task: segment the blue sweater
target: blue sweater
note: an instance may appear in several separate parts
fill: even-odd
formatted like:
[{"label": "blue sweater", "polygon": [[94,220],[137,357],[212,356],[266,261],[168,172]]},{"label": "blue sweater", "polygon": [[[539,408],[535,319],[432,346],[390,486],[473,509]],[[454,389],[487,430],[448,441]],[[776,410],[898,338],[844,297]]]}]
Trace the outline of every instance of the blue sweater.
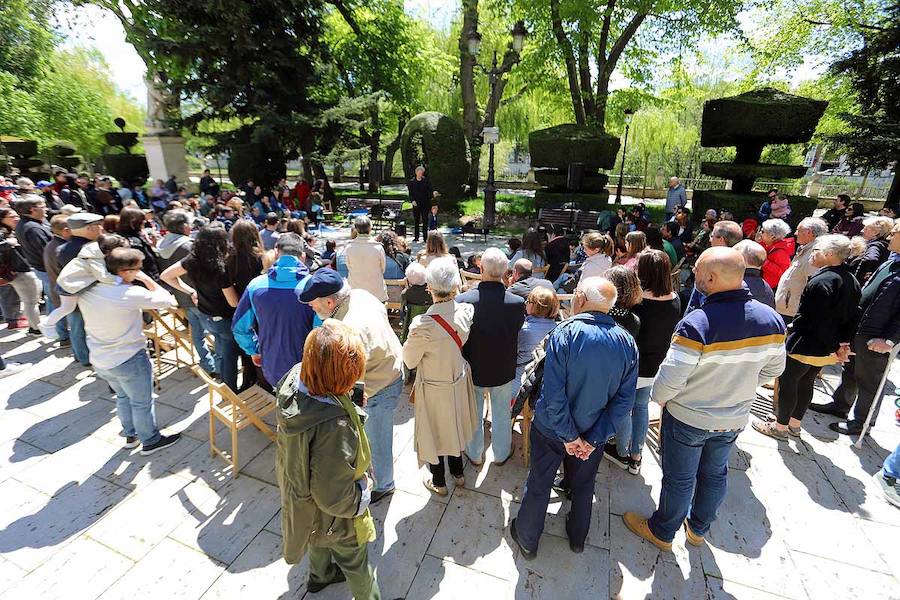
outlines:
[{"label": "blue sweater", "polygon": [[633,408],[638,374],[638,351],[633,338],[607,315],[599,312],[590,312],[577,315],[558,325],[550,335],[547,344],[542,389],[535,406],[534,424],[544,436],[564,442],[572,441],[580,436],[596,448],[601,448],[614,433],[614,425]]},{"label": "blue sweater", "polygon": [[310,275],[307,267],[294,256],[281,256],[268,272],[251,280],[241,298],[233,318],[232,327],[235,339],[242,349],[249,355],[262,354],[262,369],[266,379],[272,386],[276,386],[283,376],[295,365],[301,361],[304,342],[313,325],[314,311],[306,304],[300,303],[297,297]]}]

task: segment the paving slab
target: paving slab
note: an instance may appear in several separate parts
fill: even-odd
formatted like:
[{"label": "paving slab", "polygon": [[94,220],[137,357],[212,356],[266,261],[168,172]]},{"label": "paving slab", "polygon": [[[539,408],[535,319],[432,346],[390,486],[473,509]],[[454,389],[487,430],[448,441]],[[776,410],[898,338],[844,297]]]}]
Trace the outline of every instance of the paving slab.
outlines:
[{"label": "paving slab", "polygon": [[542,536],[539,555],[534,560],[528,561],[519,555],[516,560],[518,575],[514,592],[515,598],[527,598],[540,599],[545,598],[574,599],[596,594],[603,590],[608,589],[610,576],[610,557],[608,551],[587,545],[583,553],[575,554],[569,549],[567,540],[552,536]]},{"label": "paving slab", "polygon": [[426,555],[406,596],[406,600],[423,600],[437,598],[444,600],[471,600],[475,597],[502,600],[510,600],[514,597],[511,582],[485,573],[461,566],[449,560],[443,560]]},{"label": "paving slab", "polygon": [[18,440],[10,440],[0,444],[0,482],[16,475],[22,471],[31,468],[50,454],[34,446]]},{"label": "paving slab", "polygon": [[866,598],[892,600],[900,599],[900,582],[891,575],[873,571],[844,563],[830,560],[800,552],[791,552],[797,569],[797,574],[802,581],[811,599],[830,597],[843,598]]}]

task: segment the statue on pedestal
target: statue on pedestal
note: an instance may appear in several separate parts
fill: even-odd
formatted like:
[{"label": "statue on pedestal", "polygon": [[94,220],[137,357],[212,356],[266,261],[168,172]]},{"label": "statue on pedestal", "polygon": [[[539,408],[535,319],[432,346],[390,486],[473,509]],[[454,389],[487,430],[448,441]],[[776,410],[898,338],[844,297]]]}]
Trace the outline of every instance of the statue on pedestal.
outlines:
[{"label": "statue on pedestal", "polygon": [[154,73],[152,77],[145,79],[147,90],[147,118],[145,122],[146,135],[167,136],[178,136],[178,132],[169,126],[171,115],[179,107],[178,99],[167,88],[160,73]]}]

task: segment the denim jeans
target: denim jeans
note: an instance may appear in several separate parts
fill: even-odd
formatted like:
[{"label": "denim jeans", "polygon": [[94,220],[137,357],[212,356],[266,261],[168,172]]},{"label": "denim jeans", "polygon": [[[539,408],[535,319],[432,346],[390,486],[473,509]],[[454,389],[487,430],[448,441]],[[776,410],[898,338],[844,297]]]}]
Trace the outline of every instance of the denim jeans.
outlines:
[{"label": "denim jeans", "polygon": [[619,456],[640,456],[646,437],[649,423],[648,410],[648,404],[650,396],[651,386],[636,389],[634,405],[630,413],[623,416],[622,420],[616,427],[616,445]]},{"label": "denim jeans", "polygon": [[200,312],[197,308],[192,306],[185,309],[189,325],[191,329],[191,335],[194,347],[199,357],[199,365],[208,373],[214,373],[216,366],[215,359],[206,344],[206,332],[204,328],[203,320]]},{"label": "denim jeans", "polygon": [[[49,276],[46,272],[34,270],[36,275],[40,281],[42,286],[42,290],[45,297],[45,310],[48,315],[56,308],[53,302],[51,294],[51,285]],[[69,339],[69,335],[65,317],[57,322],[55,328],[59,341],[64,341]]]},{"label": "denim jeans", "polygon": [[484,387],[474,386],[477,404],[478,425],[475,430],[473,439],[467,445],[466,453],[472,459],[481,461],[484,451],[484,394],[489,392],[491,399],[492,445],[495,462],[502,462],[509,456],[511,449],[511,418],[510,401],[516,381],[512,380],[502,385],[491,387]]},{"label": "denim jeans", "polygon": [[393,422],[394,412],[403,389],[403,380],[401,376],[395,381],[368,398],[366,409],[368,417],[365,423],[365,431],[370,443],[372,459],[372,465],[376,480],[374,491],[386,491],[394,488],[393,467]]},{"label": "denim jeans", "polygon": [[161,437],[156,423],[155,408],[152,396],[152,373],[150,361],[146,351],[142,349],[125,362],[110,369],[95,368],[98,375],[109,383],[115,392],[117,399],[117,413],[121,423],[123,436],[137,436],[144,446],[156,443]]},{"label": "denim jeans", "polygon": [[543,528],[551,490],[559,465],[563,464],[567,485],[571,491],[571,507],[567,518],[566,529],[569,540],[578,544],[583,544],[588,534],[591,520],[592,502],[597,471],[603,454],[602,449],[594,450],[586,461],[566,453],[563,442],[546,437],[535,427],[531,427],[530,466],[516,523],[517,534],[522,545],[529,550],[536,551]]},{"label": "denim jeans", "polygon": [[238,346],[232,334],[232,318],[220,317],[213,317],[200,312],[200,317],[204,329],[213,335],[215,342],[215,370],[225,384],[236,392],[237,388]]},{"label": "denim jeans", "polygon": [[900,444],[899,442],[894,451],[885,459],[882,470],[883,474],[896,479],[900,479]]},{"label": "denim jeans", "polygon": [[664,409],[660,436],[663,475],[659,506],[649,520],[649,528],[656,537],[670,543],[686,517],[692,530],[702,536],[707,533],[725,496],[729,454],[740,430],[716,432],[696,428],[679,421]]},{"label": "denim jeans", "polygon": [[86,336],[83,317],[77,308],[67,316],[67,320],[69,327],[72,352],[77,361],[85,366],[90,365],[89,352],[86,341]]}]

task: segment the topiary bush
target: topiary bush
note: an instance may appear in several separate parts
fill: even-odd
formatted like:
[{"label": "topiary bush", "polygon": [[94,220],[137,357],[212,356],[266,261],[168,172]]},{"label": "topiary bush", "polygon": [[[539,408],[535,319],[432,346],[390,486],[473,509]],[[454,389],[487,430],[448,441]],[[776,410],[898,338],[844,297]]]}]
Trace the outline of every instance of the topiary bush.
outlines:
[{"label": "topiary bush", "polygon": [[613,168],[619,147],[619,139],[606,133],[598,128],[573,124],[564,124],[544,129],[534,131],[529,134],[529,149],[532,168],[541,168],[567,169],[570,163],[583,163],[586,170]]},{"label": "topiary bush", "polygon": [[457,203],[464,195],[469,168],[469,154],[464,131],[460,124],[448,116],[437,112],[424,112],[415,116],[406,124],[401,135],[400,148],[405,177],[412,178],[416,167],[422,165],[426,167],[426,175],[430,180],[434,189],[440,192],[442,208],[455,209]]},{"label": "topiary bush", "polygon": [[104,167],[105,173],[112,176],[120,182],[125,181],[132,182],[138,185],[142,185],[149,176],[149,169],[145,155],[127,154],[122,153],[120,154],[106,154],[101,157]]},{"label": "topiary bush", "polygon": [[605,190],[595,193],[563,192],[552,192],[544,190],[537,190],[535,193],[534,204],[535,208],[552,207],[567,203],[574,203],[578,209],[585,210],[602,210],[608,206],[609,196],[609,191]]},{"label": "topiary bush", "polygon": [[265,188],[271,187],[286,176],[286,163],[284,155],[277,144],[264,144],[252,142],[233,146],[230,150],[228,165],[228,172],[230,180],[239,188],[249,180]]},{"label": "topiary bush", "polygon": [[[568,182],[568,174],[557,170],[545,169],[539,169],[534,171],[535,179],[536,182],[553,190],[566,190]],[[607,184],[609,178],[607,174],[586,173],[583,179],[580,192],[602,192]]]}]

